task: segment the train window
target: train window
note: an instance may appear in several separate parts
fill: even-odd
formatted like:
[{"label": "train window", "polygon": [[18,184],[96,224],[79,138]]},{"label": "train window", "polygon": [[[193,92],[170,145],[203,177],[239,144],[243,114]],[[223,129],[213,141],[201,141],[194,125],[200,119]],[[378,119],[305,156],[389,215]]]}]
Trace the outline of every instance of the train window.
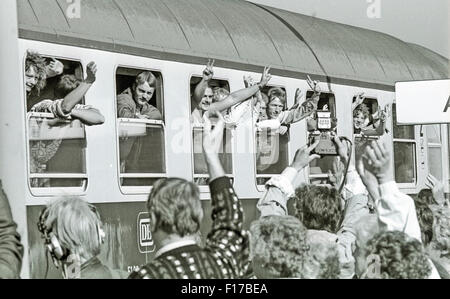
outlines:
[{"label": "train window", "polygon": [[352,106],[353,112],[352,114],[353,118],[353,129],[356,136],[363,134],[366,136],[380,136],[384,134],[385,129],[384,125],[384,121],[381,121],[380,119],[382,111],[380,111],[377,99],[373,98],[365,98],[363,102],[359,105],[355,104],[356,100],[356,97],[354,97]]},{"label": "train window", "polygon": [[[209,177],[206,162],[203,153],[203,126],[201,118],[202,116],[202,105],[205,103],[196,103],[193,96],[195,88],[202,79],[199,77],[192,77],[190,82],[191,92],[192,129],[193,143],[193,181],[200,186],[207,186]],[[221,151],[219,154],[219,158],[223,165],[225,172],[229,177],[233,178],[232,146],[232,133],[230,128],[225,128],[224,133],[224,137]],[[230,91],[229,83],[225,80],[212,79],[209,84],[211,88],[211,96],[214,95],[211,100],[215,101],[217,96],[228,94]],[[214,124],[214,120],[212,120],[213,126]]]},{"label": "train window", "polygon": [[281,113],[285,113],[287,109],[286,101],[287,99],[286,89],[282,87],[267,86],[262,90],[263,96],[267,101],[266,107],[261,109],[260,116],[256,128],[256,155],[255,159],[256,163],[256,180],[258,186],[264,186],[267,181],[274,175],[279,174],[289,165],[288,147],[289,139],[289,132],[290,126],[277,123],[275,126],[269,121],[279,119]]},{"label": "train window", "polygon": [[417,172],[416,166],[417,164],[416,153],[415,127],[411,125],[401,126],[397,125],[396,110],[396,106],[394,103],[392,110],[393,121],[394,147],[395,176],[396,182],[399,183],[416,184]]},{"label": "train window", "polygon": [[[335,156],[323,156],[323,158],[317,159],[310,163],[309,174],[310,182],[313,184],[328,184],[328,175],[330,171],[333,172],[333,165],[335,162]],[[318,107],[318,111],[329,112],[330,116],[330,131],[334,131],[336,133],[337,126],[336,113],[336,103],[334,94],[330,93],[322,93],[319,100]],[[317,129],[317,117],[315,116],[307,120],[308,134],[308,141],[312,135],[316,135],[320,133]],[[307,98],[313,97],[313,92],[308,90],[307,94]]]},{"label": "train window", "polygon": [[[33,194],[38,195],[50,193],[60,188],[64,188],[64,193],[84,191],[88,181],[86,169],[86,141],[85,126],[78,120],[68,117],[64,119],[55,117],[56,101],[65,97],[71,91],[68,83],[83,79],[83,69],[80,61],[75,61],[43,56],[48,66],[52,61],[60,65],[60,73],[48,75],[45,88],[42,84],[39,91],[35,88],[27,91],[27,129],[29,164],[29,183]],[[29,74],[26,74],[28,82]],[[84,98],[80,103],[84,102]]]},{"label": "train window", "polygon": [[427,135],[428,153],[428,159],[429,169],[430,173],[438,179],[442,181],[443,172],[442,161],[442,146],[441,129],[441,125],[429,125],[425,126],[426,131]]},{"label": "train window", "polygon": [[120,187],[143,187],[152,186],[155,181],[166,176],[165,139],[165,124],[163,118],[163,81],[161,72],[119,67],[116,72],[117,116],[119,148]]}]

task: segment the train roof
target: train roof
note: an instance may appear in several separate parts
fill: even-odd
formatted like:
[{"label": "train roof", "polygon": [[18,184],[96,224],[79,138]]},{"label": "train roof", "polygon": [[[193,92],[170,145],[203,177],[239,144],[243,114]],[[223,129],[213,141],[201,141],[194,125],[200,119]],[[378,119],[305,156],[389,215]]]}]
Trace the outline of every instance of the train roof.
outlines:
[{"label": "train roof", "polygon": [[274,74],[303,78],[309,73],[334,83],[356,85],[374,85],[391,90],[397,81],[425,80],[449,78],[450,66],[448,59],[432,51],[417,45],[407,43],[389,35],[374,31],[328,21],[304,15],[240,0],[81,0],[81,18],[69,18],[66,13],[67,0],[18,0],[19,22],[19,34],[21,38],[104,50],[162,59],[202,64],[206,63],[206,58],[215,58],[217,66],[260,71],[262,66],[272,65]]}]

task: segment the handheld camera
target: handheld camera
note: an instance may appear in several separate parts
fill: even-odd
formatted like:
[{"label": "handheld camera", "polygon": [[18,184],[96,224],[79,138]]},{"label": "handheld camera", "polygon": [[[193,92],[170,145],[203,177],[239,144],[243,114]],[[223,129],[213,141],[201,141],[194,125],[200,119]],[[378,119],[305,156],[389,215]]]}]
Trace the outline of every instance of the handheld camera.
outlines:
[{"label": "handheld camera", "polygon": [[315,112],[315,117],[308,120],[308,131],[310,132],[309,136],[308,145],[314,144],[318,137],[320,142],[313,152],[314,154],[323,155],[338,155],[336,145],[333,140],[334,136],[336,135],[337,119],[331,117],[331,112],[327,110],[319,110]]}]

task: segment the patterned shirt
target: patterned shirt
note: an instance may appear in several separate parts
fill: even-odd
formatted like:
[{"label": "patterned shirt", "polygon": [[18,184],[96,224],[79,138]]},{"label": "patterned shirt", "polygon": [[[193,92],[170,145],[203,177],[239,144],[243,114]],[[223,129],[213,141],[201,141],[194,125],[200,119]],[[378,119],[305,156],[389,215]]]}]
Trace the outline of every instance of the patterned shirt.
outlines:
[{"label": "patterned shirt", "polygon": [[212,218],[213,222],[211,230],[207,237],[206,246],[203,248],[197,245],[188,245],[171,250],[164,253],[153,261],[131,274],[129,278],[134,279],[234,279],[242,277],[248,265],[249,256],[248,235],[243,229],[243,210],[240,202],[234,191],[229,178],[223,177],[217,179],[210,183],[210,187],[212,200]]}]

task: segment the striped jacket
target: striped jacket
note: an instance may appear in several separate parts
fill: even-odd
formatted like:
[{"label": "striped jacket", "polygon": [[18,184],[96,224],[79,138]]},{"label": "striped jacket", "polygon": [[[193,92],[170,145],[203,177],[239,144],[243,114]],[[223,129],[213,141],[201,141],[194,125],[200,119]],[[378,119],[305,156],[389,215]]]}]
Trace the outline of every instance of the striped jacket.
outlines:
[{"label": "striped jacket", "polygon": [[212,228],[207,237],[206,244],[203,248],[197,245],[191,245],[177,248],[167,252],[158,257],[153,261],[131,274],[129,278],[134,279],[231,279],[240,278],[246,270],[245,268],[248,264],[249,254],[248,237],[247,233],[243,230],[243,210],[241,204],[234,191],[229,178],[223,177],[217,179],[210,183],[210,187],[212,202]]}]

